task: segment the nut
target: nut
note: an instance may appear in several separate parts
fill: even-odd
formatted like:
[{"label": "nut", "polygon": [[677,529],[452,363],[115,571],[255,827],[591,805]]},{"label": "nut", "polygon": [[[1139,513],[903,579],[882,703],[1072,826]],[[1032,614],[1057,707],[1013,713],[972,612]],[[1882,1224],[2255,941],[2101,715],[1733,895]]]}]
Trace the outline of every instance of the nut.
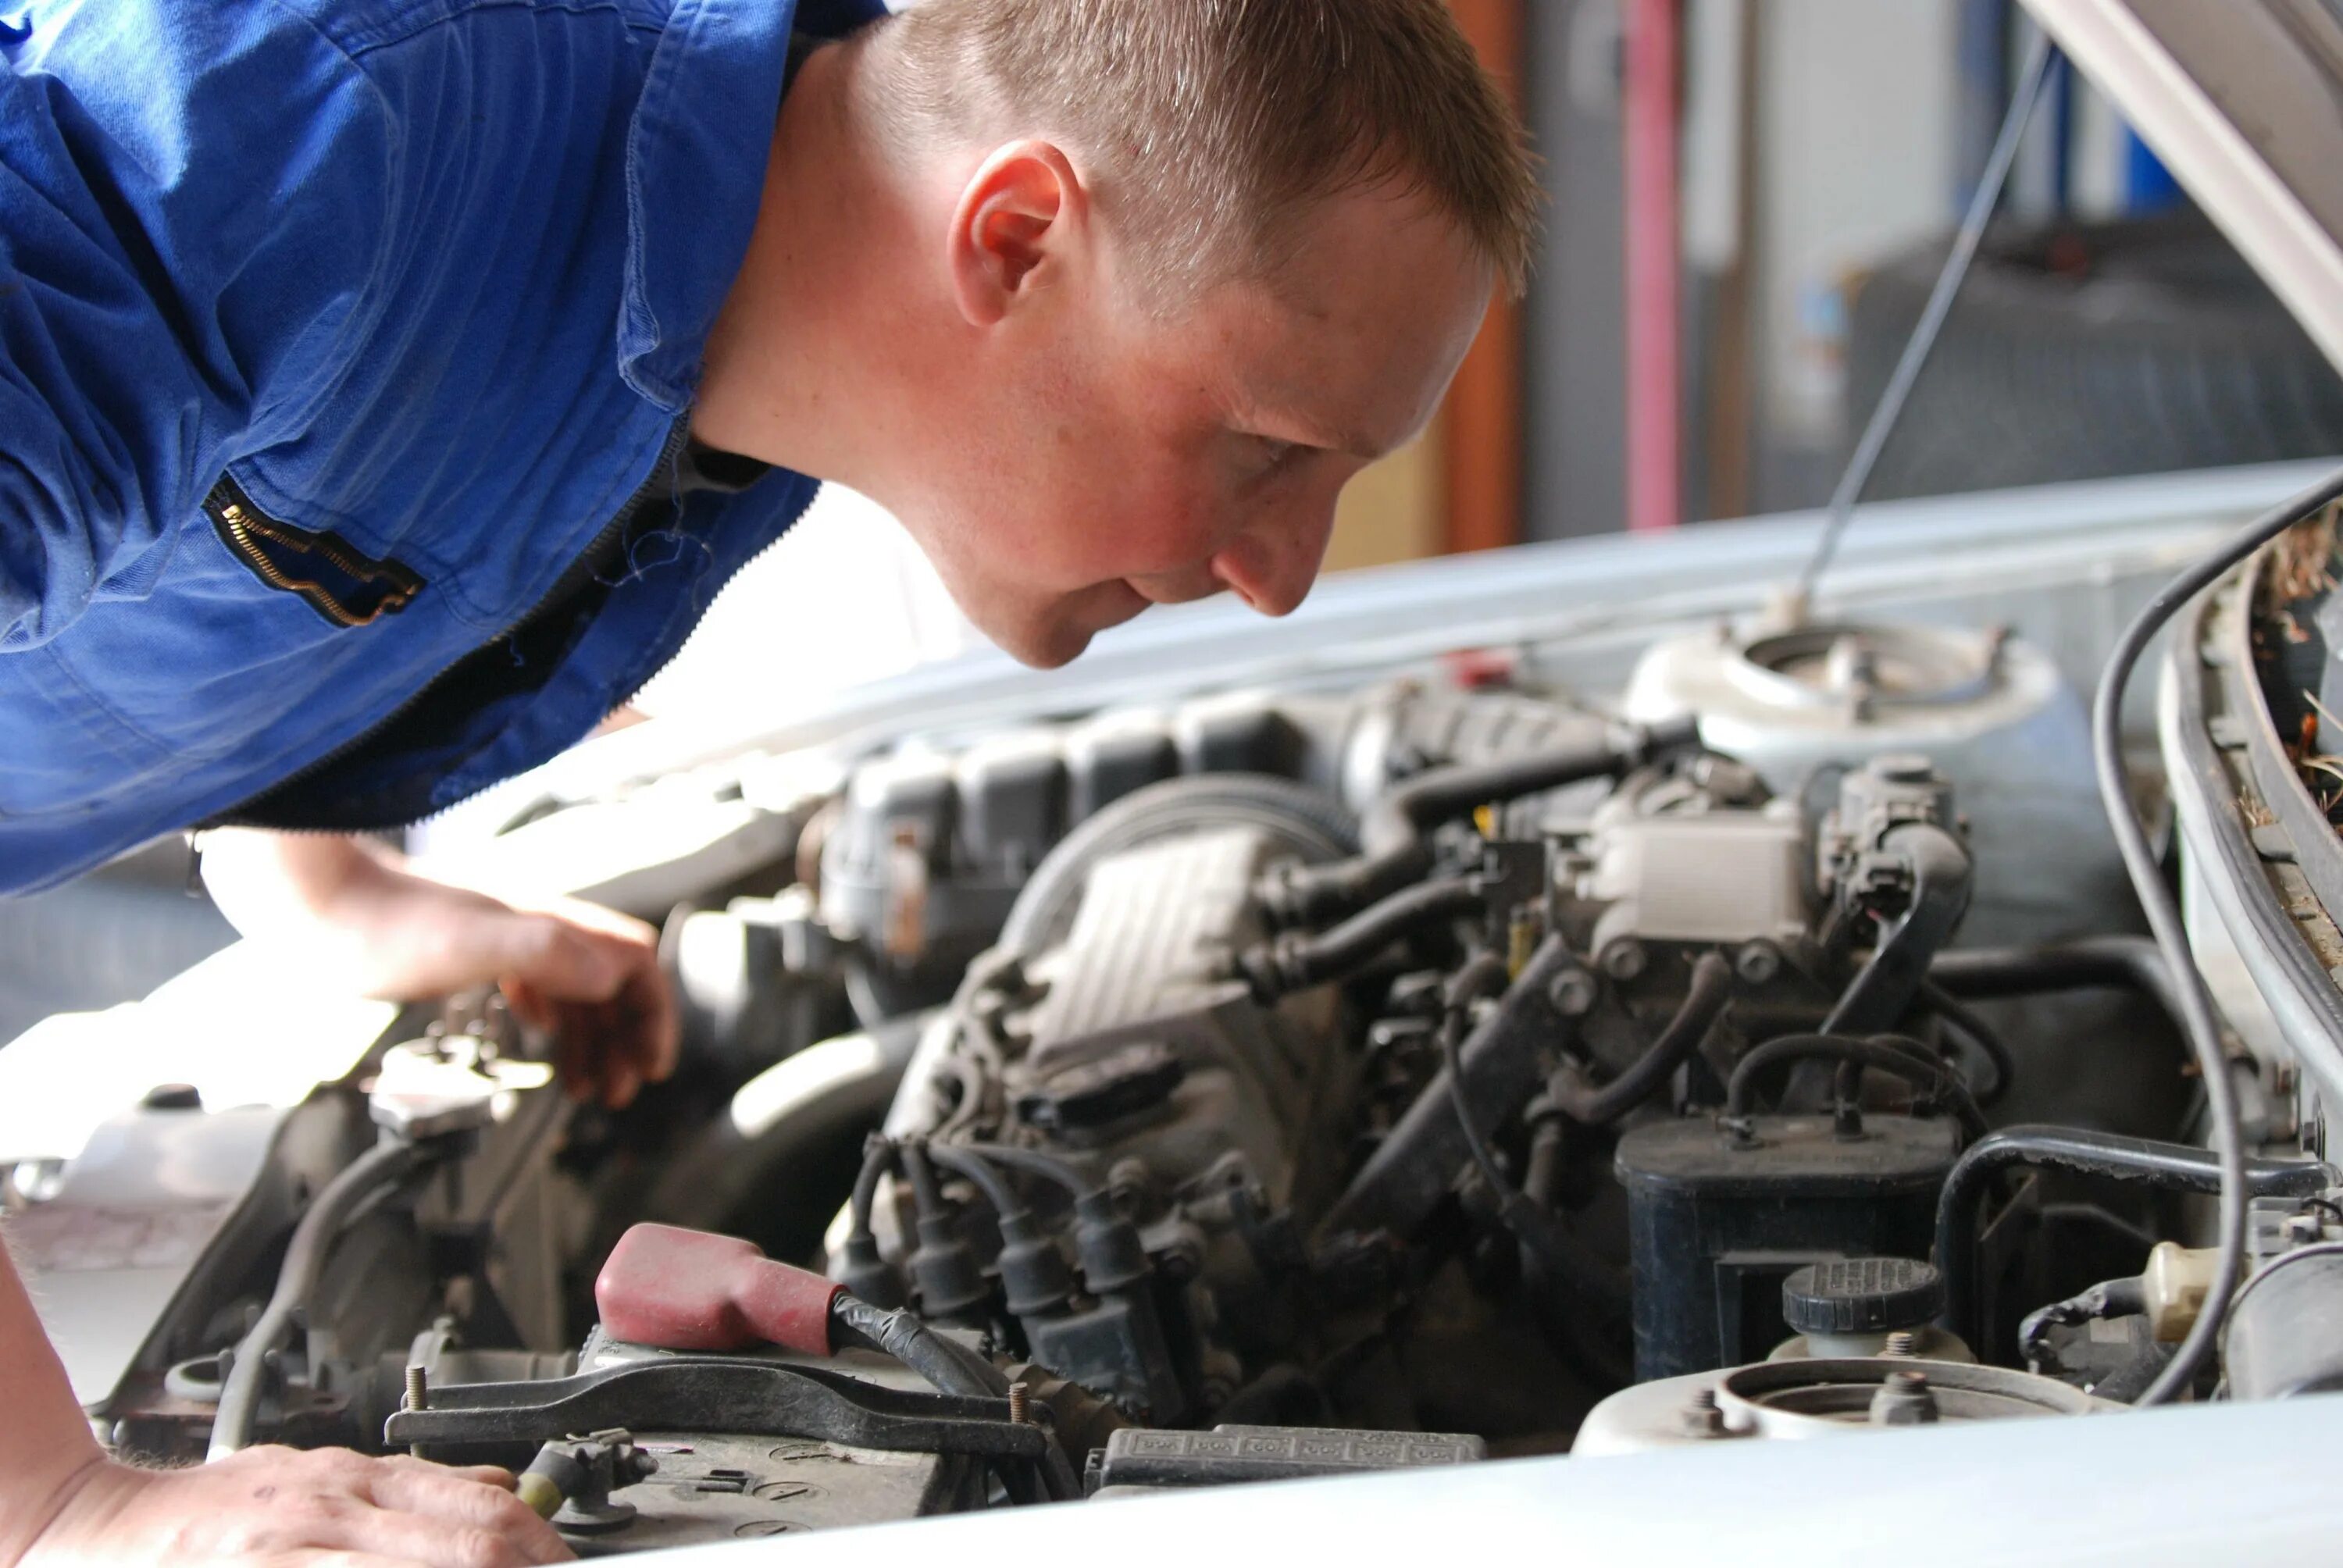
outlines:
[{"label": "nut", "polygon": [[1739,979],[1751,986],[1762,986],[1769,983],[1778,976],[1783,966],[1783,958],[1780,951],[1772,942],[1761,940],[1745,943],[1735,956],[1735,970]]},{"label": "nut", "polygon": [[1555,975],[1548,988],[1547,1000],[1555,1012],[1564,1018],[1582,1018],[1592,1011],[1599,1000],[1599,985],[1594,977],[1583,969],[1574,967]]},{"label": "nut", "polygon": [[1633,980],[1644,972],[1647,965],[1648,956],[1642,943],[1632,938],[1622,938],[1605,945],[1599,961],[1604,971],[1614,979],[1624,981]]},{"label": "nut", "polygon": [[1926,1374],[1916,1371],[1899,1371],[1890,1373],[1873,1398],[1867,1412],[1868,1424],[1878,1426],[1902,1426],[1935,1423],[1940,1420],[1940,1411]]}]

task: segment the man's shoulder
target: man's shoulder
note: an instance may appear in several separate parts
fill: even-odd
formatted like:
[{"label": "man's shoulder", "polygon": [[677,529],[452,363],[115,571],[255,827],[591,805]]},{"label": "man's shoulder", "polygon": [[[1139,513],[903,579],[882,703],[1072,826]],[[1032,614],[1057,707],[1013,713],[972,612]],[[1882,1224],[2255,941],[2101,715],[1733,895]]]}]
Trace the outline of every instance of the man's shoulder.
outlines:
[{"label": "man's shoulder", "polygon": [[577,0],[253,0],[316,35],[351,59],[362,62],[402,45],[451,29],[478,29],[483,23],[498,42],[517,49],[563,49],[573,47],[581,35],[602,33],[613,20],[630,31],[654,35],[668,24],[675,0],[597,0],[582,5]]}]

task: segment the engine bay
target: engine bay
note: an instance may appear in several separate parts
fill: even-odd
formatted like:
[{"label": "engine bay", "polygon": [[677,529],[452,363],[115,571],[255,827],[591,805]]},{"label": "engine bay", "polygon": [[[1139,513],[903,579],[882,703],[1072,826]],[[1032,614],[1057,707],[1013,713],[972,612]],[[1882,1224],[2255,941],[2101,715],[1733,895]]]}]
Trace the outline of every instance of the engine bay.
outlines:
[{"label": "engine bay", "polygon": [[[35,1273],[67,1269],[108,1198],[108,1170],[243,1162],[95,1413],[117,1452],[171,1462],[268,1441],[504,1463],[581,1552],[626,1552],[1004,1506],[1567,1452],[1581,1457],[1952,1422],[2099,1416],[2137,1400],[2172,1364],[2214,1278],[2207,1198],[2220,1184],[2174,976],[2144,926],[2094,788],[2085,700],[2047,651],[2005,630],[1887,620],[1664,636],[1599,698],[1545,685],[1500,658],[1457,658],[1416,679],[1225,692],[860,754],[833,779],[759,805],[762,849],[672,910],[662,953],[686,1010],[686,1070],[624,1114],[568,1104],[532,1037],[489,996],[408,1011],[359,1070],[278,1115],[155,1099],[63,1168],[15,1169],[10,1232]],[[2232,1064],[2249,1147],[2249,1281],[2192,1396],[2258,1400],[2343,1384],[2343,1341],[2319,1327],[2343,1277],[2343,1211],[2311,1080],[2239,1042]]]}]

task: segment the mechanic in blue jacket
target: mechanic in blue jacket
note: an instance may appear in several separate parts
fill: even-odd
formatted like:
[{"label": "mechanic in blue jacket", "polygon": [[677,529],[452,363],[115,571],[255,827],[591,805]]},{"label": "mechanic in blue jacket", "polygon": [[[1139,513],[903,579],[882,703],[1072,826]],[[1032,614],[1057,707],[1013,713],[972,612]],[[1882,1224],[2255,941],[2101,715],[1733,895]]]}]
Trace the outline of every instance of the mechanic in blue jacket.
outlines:
[{"label": "mechanic in blue jacket", "polygon": [[[410,823],[574,744],[671,657],[726,578],[790,525],[822,477],[851,484],[897,512],[977,627],[1029,663],[1055,666],[1146,606],[1232,590],[1270,615],[1292,610],[1314,578],[1342,484],[1426,424],[1497,286],[1518,287],[1533,235],[1535,187],[1516,126],[1439,0],[937,0],[891,21],[855,0],[0,0],[0,891],[47,887],[160,833],[216,827],[206,873],[237,923],[379,994],[409,997],[499,980],[523,1013],[561,1032],[574,1084],[620,1102],[672,1058],[673,1024],[645,929],[576,905],[525,910],[424,878],[350,834]],[[0,1561],[494,1563],[565,1556],[553,1534],[484,1476],[400,1461],[258,1449],[193,1472],[144,1473],[101,1456],[11,1270],[0,1262]]]}]

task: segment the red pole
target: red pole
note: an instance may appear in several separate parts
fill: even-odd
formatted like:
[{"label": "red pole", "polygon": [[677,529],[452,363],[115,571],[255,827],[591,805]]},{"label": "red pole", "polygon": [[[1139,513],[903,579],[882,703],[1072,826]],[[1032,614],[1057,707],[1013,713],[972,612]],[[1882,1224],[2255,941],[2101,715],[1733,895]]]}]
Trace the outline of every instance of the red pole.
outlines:
[{"label": "red pole", "polygon": [[1673,528],[1681,521],[1680,251],[1678,175],[1678,74],[1680,0],[1630,0],[1626,15],[1624,116],[1625,233],[1626,486],[1628,527],[1636,531]]}]

